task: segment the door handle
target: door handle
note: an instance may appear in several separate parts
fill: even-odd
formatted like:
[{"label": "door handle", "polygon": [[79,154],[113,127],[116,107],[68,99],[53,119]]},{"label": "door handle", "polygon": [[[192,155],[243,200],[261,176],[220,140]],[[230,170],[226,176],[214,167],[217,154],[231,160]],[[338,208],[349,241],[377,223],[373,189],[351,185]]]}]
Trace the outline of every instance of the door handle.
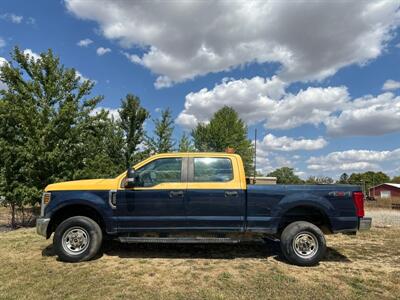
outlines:
[{"label": "door handle", "polygon": [[234,191],[226,191],[225,193],[225,197],[236,197],[238,196],[238,192]]},{"label": "door handle", "polygon": [[171,198],[178,197],[182,197],[184,196],[184,192],[182,191],[170,191],[169,193],[169,197]]}]

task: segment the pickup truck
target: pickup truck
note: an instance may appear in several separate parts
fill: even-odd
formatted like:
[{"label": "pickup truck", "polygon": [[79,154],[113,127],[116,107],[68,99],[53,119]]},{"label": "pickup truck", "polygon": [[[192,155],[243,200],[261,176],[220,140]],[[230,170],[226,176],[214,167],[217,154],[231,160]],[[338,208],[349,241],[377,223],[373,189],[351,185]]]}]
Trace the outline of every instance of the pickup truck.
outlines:
[{"label": "pickup truck", "polygon": [[82,180],[51,184],[46,187],[42,198],[41,215],[37,220],[37,233],[49,239],[54,231],[53,244],[60,260],[71,262],[85,261],[93,258],[99,250],[103,240],[115,239],[127,243],[232,243],[269,238],[279,240],[284,257],[291,263],[303,266],[316,265],[325,254],[326,245],[324,234],[341,233],[355,234],[359,230],[369,230],[372,219],[364,217],[364,196],[359,186],[345,185],[249,185],[246,180],[242,159],[239,155],[226,153],[169,153],[155,155],[139,163],[114,179],[104,179]]}]

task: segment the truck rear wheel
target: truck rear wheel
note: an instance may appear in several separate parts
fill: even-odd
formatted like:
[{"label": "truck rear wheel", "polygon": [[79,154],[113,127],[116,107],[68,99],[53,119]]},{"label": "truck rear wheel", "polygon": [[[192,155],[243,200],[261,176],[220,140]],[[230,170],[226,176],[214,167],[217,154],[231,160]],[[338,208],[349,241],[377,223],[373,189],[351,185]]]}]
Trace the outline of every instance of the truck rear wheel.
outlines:
[{"label": "truck rear wheel", "polygon": [[280,242],[282,251],[285,257],[290,263],[301,266],[310,266],[315,265],[324,257],[326,250],[326,241],[323,233],[318,227],[311,223],[303,221],[297,221],[288,225],[282,232]]},{"label": "truck rear wheel", "polygon": [[102,232],[100,226],[93,220],[87,217],[81,216],[74,216],[63,221],[57,228],[54,236],[53,243],[56,252],[60,260],[68,262],[77,262],[90,260],[92,258],[98,253],[102,242]]}]

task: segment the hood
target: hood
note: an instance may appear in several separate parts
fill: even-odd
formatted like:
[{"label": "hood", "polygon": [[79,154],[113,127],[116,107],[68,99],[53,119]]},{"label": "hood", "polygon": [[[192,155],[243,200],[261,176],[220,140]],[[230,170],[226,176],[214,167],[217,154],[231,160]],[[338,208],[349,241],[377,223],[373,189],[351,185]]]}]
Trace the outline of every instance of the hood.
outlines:
[{"label": "hood", "polygon": [[79,190],[107,190],[118,189],[118,182],[119,182],[117,178],[113,179],[98,179],[82,180],[70,181],[52,184],[48,185],[45,189],[46,192],[52,191],[56,191]]}]

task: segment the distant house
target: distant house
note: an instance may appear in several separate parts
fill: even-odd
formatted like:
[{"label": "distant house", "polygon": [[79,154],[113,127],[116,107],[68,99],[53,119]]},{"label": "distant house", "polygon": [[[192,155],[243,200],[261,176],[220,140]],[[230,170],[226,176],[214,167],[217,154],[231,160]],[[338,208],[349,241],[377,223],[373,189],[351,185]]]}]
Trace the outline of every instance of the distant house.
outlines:
[{"label": "distant house", "polygon": [[369,193],[370,197],[373,197],[377,199],[388,199],[399,198],[400,200],[400,184],[392,183],[382,183],[369,189]]}]

